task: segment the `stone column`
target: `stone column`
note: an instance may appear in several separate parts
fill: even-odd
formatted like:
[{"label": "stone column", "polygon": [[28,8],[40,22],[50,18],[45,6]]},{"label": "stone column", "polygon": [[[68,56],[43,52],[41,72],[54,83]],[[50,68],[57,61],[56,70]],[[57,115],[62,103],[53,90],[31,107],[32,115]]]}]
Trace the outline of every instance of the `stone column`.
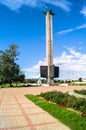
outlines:
[{"label": "stone column", "polygon": [[53,59],[53,38],[52,34],[53,36],[52,27],[52,14],[53,16],[52,10],[50,10],[46,12],[46,55],[47,61],[48,71],[47,84],[52,85],[53,83],[53,78],[52,78],[54,75]]}]

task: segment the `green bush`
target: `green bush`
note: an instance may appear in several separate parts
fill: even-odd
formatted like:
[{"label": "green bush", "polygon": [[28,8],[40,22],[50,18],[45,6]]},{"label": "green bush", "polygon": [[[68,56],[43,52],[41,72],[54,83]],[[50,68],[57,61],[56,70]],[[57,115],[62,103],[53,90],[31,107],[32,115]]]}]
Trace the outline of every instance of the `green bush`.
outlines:
[{"label": "green bush", "polygon": [[75,93],[86,95],[86,90],[82,89],[84,90],[74,90]]},{"label": "green bush", "polygon": [[46,100],[51,101],[62,106],[65,106],[69,108],[72,108],[81,112],[85,112],[86,114],[86,99],[82,98],[77,98],[74,96],[67,94],[69,93],[65,93],[54,91],[51,92],[41,93],[40,96],[44,97]]},{"label": "green bush", "polygon": [[76,102],[76,97],[69,95],[68,94],[68,98],[66,100],[66,104],[68,107],[75,108]]}]

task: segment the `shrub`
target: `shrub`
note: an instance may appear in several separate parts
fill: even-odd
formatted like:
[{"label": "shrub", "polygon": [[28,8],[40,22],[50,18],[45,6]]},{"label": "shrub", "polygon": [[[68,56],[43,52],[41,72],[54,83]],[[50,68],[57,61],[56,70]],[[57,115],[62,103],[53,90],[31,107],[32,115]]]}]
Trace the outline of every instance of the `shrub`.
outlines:
[{"label": "shrub", "polygon": [[65,93],[54,91],[50,92],[42,93],[39,95],[45,98],[45,99],[49,101],[49,100],[55,103],[60,105],[60,106],[72,108],[81,112],[85,112],[86,114],[86,99],[82,98],[77,98],[74,96],[70,95],[67,93],[63,94]]},{"label": "shrub", "polygon": [[86,95],[86,90],[82,89],[84,90],[74,90],[75,93]]}]

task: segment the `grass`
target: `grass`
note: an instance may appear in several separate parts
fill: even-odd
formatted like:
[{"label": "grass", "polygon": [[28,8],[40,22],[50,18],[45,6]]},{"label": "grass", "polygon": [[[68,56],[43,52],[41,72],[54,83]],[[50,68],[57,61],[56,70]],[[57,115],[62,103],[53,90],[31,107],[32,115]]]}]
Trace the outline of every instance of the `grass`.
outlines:
[{"label": "grass", "polygon": [[9,88],[10,87],[9,84],[2,84],[1,86],[0,84],[0,88]]},{"label": "grass", "polygon": [[[12,87],[16,88],[19,87],[36,87],[38,86],[33,84],[27,83],[19,83],[15,84],[17,83],[12,83]],[[7,83],[0,85],[0,88],[10,88],[10,85]]]},{"label": "grass", "polygon": [[[17,83],[17,86],[16,83],[12,83],[12,87],[16,88],[17,87],[25,87],[29,86],[29,84],[21,83]],[[10,85],[7,83],[0,85],[0,88],[10,88]]]},{"label": "grass", "polygon": [[75,130],[86,130],[86,118],[82,118],[82,116],[81,115],[67,109],[61,107],[51,102],[47,102],[45,99],[32,95],[26,95],[26,97],[32,101],[37,105],[42,108],[42,109],[46,111],[54,117],[58,119],[63,123],[69,127],[70,129]]}]

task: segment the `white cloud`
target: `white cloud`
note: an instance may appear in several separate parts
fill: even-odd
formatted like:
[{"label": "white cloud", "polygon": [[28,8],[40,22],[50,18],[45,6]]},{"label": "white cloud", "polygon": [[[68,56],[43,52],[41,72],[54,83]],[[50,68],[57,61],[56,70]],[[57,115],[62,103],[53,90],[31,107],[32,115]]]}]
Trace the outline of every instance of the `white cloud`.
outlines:
[{"label": "white cloud", "polygon": [[86,16],[86,6],[83,6],[82,10],[79,12],[82,14],[85,16]]},{"label": "white cloud", "polygon": [[4,6],[8,6],[11,10],[15,10],[18,11],[18,9],[22,7],[24,5],[26,5],[32,7],[44,8],[48,8],[46,4],[49,4],[55,6],[60,7],[66,11],[70,11],[70,7],[71,3],[67,1],[69,0],[0,0],[0,3],[6,5]]},{"label": "white cloud", "polygon": [[46,59],[42,60],[44,61],[38,61],[38,63],[37,64],[32,66],[31,68],[25,69],[23,70],[29,72],[34,72],[35,70],[35,72],[39,70],[37,69],[39,69],[41,65],[46,65]]},{"label": "white cloud", "polygon": [[73,48],[69,48],[70,53],[75,57],[79,57],[78,58],[81,56],[80,52],[76,52]]},{"label": "white cloud", "polygon": [[6,5],[4,6],[8,6],[11,10],[17,10],[21,7],[23,6],[21,5],[27,5],[33,7],[34,7],[38,4],[37,3],[36,4],[37,0],[0,0],[0,3]]},{"label": "white cloud", "polygon": [[64,34],[72,32],[78,30],[82,29],[86,29],[86,24],[85,24],[78,26],[74,28],[63,30],[56,33],[54,34]]},{"label": "white cloud", "polygon": [[[68,54],[66,51],[62,53],[59,57],[55,57],[54,59],[54,63],[55,65],[60,67],[60,78],[66,78],[68,79],[73,78],[86,77],[86,72],[85,74],[86,70],[86,54],[83,54],[74,50],[73,48],[67,48],[68,52]],[[26,72],[27,76],[26,77],[28,78],[33,78],[33,77],[37,78],[35,77],[39,78],[40,76],[39,72],[40,70],[40,65],[46,65],[46,60],[42,60],[44,61],[39,61],[37,64],[30,68],[26,69],[23,70]]]},{"label": "white cloud", "polygon": [[81,25],[75,28],[75,30],[78,30],[86,28],[86,24],[82,24],[84,25]]},{"label": "white cloud", "polygon": [[39,70],[40,72],[40,66],[42,65],[46,65],[46,59],[42,60],[44,61],[38,61],[38,63],[29,68],[23,69],[23,71],[24,71],[27,78],[39,78],[40,76],[39,72],[40,74]]},{"label": "white cloud", "polygon": [[70,11],[70,9],[71,3],[67,0],[40,0],[43,1],[45,3],[47,3],[55,6],[60,7],[66,11]]},{"label": "white cloud", "polygon": [[64,31],[57,32],[57,34],[63,34],[68,33],[74,31],[74,29],[68,29],[66,30],[62,30]]}]

